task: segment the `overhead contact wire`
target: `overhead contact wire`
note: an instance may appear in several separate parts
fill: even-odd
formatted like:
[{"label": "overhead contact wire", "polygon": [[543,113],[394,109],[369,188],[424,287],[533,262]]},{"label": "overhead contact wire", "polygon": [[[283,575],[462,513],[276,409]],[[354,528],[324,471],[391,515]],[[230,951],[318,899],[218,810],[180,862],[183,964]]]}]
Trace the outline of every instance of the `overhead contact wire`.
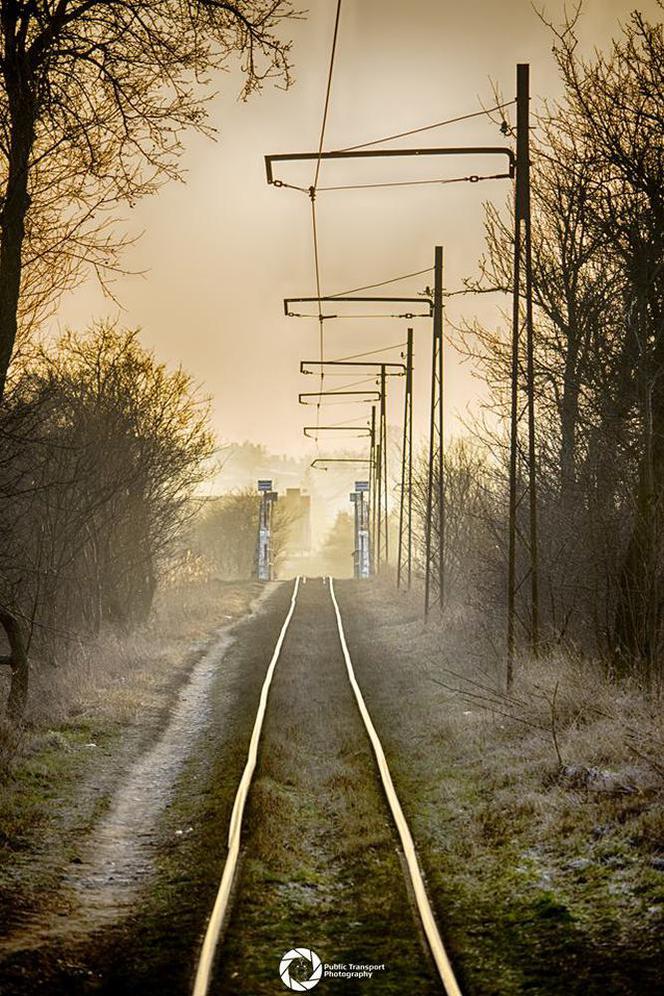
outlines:
[{"label": "overhead contact wire", "polygon": [[319,140],[318,157],[314,179],[313,187],[316,191],[320,172],[325,133],[330,101],[332,80],[338,35],[342,0],[337,0],[337,4],[333,37],[325,98],[324,109]]},{"label": "overhead contact wire", "polygon": [[338,358],[338,359],[333,362],[343,362],[362,358],[368,356],[374,355],[398,348],[402,348],[408,344],[404,342],[404,343],[395,344],[390,346],[381,347],[381,348]]},{"label": "overhead contact wire", "polygon": [[406,181],[392,181],[373,183],[340,185],[317,188],[323,192],[404,187],[443,185],[466,182],[474,183],[489,180],[510,178],[510,173],[501,173],[499,174],[483,175],[473,174],[461,177]]},{"label": "overhead contact wire", "polygon": [[[317,296],[319,300],[319,349],[321,364],[324,359],[324,321],[320,302],[321,292],[320,266],[316,211],[316,194],[321,167],[322,155],[330,101],[333,74],[339,27],[342,0],[337,0],[337,5],[327,81],[324,107],[319,140],[318,155],[313,183],[309,191],[311,201],[312,221],[312,231],[314,246],[314,255]],[[320,379],[320,390],[323,391],[324,377],[323,369],[321,366]],[[320,420],[320,404],[317,404],[317,428]]]}]

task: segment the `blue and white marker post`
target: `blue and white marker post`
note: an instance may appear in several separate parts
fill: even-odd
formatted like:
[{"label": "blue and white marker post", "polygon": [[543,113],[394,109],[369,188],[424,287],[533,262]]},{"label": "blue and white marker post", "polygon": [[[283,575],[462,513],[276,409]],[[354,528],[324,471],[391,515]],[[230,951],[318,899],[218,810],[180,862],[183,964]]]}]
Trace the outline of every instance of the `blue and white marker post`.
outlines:
[{"label": "blue and white marker post", "polygon": [[355,578],[368,578],[371,572],[370,553],[369,515],[368,503],[365,498],[369,491],[369,483],[365,481],[355,481],[355,491],[349,496],[354,505],[355,517],[354,571]]},{"label": "blue and white marker post", "polygon": [[257,578],[261,581],[269,581],[273,579],[272,534],[272,512],[273,506],[279,496],[272,488],[272,480],[260,479],[258,483],[258,490],[261,495],[261,500],[259,508],[259,523],[257,553]]}]

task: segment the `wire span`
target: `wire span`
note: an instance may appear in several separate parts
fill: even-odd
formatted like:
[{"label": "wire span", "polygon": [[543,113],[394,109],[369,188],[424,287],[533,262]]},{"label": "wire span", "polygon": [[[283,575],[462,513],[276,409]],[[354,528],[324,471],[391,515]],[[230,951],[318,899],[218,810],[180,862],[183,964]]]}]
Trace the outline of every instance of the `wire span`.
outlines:
[{"label": "wire span", "polygon": [[333,319],[337,320],[386,319],[401,319],[408,320],[422,318],[431,318],[430,312],[422,313],[380,314],[350,314],[346,315],[328,314],[313,314],[292,312],[288,312],[286,317],[293,318],[316,319],[321,323],[327,320]]},{"label": "wire span", "polygon": [[[344,390],[347,390],[355,387],[362,386],[366,384],[376,384],[378,380],[378,375],[372,376],[363,378],[352,382],[350,384],[342,385],[342,387],[337,389],[339,393]],[[337,393],[333,391],[332,393]]]},{"label": "wire span", "polygon": [[330,101],[332,80],[338,35],[342,0],[337,0],[337,4],[333,36],[325,98],[323,115],[320,134],[318,152],[318,156],[313,184],[314,192],[317,188],[321,165],[321,160],[328,114]]},{"label": "wire span", "polygon": [[[317,161],[313,184],[309,192],[311,203],[312,231],[315,267],[315,275],[317,291],[317,298],[321,298],[321,281],[316,209],[316,191],[320,173],[324,140],[330,101],[334,65],[338,35],[342,0],[337,0],[336,12],[326,90],[319,142]],[[318,316],[319,326],[319,343],[320,361],[324,360],[324,325],[321,307],[319,300]],[[324,374],[321,367],[320,382],[320,389],[323,390]],[[320,403],[317,407],[317,426],[320,419]]]},{"label": "wire span", "polygon": [[408,344],[404,342],[405,343],[401,343],[383,347],[373,350],[337,358],[334,362],[343,362],[378,354],[387,351],[404,347]]},{"label": "wire span", "polygon": [[330,423],[324,428],[334,428],[346,426],[350,426],[355,423],[360,422],[364,422],[368,424],[367,416],[365,414],[358,417],[350,419],[343,420],[336,423]]},{"label": "wire span", "polygon": [[473,174],[461,177],[431,179],[429,180],[394,181],[375,183],[328,186],[317,188],[321,192],[328,192],[354,190],[386,188],[437,185],[443,185],[466,182],[475,183],[483,181],[510,178],[510,173],[501,173],[499,174],[483,175]]},{"label": "wire span", "polygon": [[405,137],[431,130],[448,125],[483,116],[488,116],[492,113],[510,106],[516,103],[515,99],[499,104],[491,108],[478,111],[459,116],[391,135],[378,139],[344,148],[337,151],[348,152],[366,148]]},{"label": "wire span", "polygon": [[386,280],[371,284],[346,290],[329,296],[334,298],[337,297],[342,297],[362,291],[378,288],[390,284],[398,282],[425,274],[433,272],[433,267],[428,267],[423,269]]}]

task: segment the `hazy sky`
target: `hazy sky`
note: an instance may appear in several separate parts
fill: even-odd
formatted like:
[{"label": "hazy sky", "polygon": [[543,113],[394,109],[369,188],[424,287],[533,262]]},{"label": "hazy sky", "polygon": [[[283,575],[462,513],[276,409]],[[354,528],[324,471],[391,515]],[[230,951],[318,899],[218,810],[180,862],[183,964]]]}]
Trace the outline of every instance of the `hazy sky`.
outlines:
[{"label": "hazy sky", "polygon": [[[303,440],[302,427],[315,411],[298,406],[297,392],[315,389],[314,378],[299,375],[299,359],[318,355],[317,322],[284,318],[282,297],[314,293],[310,207],[305,194],[266,186],[263,154],[315,150],[318,140],[336,0],[311,0],[308,18],[292,25],[295,83],[289,93],[271,89],[245,103],[238,103],[239,77],[235,68],[221,79],[211,118],[220,131],[217,143],[191,136],[185,160],[186,184],[171,184],[127,214],[131,230],[145,233],[127,257],[128,266],[146,276],[125,278],[115,287],[123,305],[122,322],[143,328],[143,341],[171,364],[183,363],[213,398],[215,427],[223,441],[259,440],[275,451],[299,453],[314,445]],[[491,80],[495,80],[508,100],[514,95],[515,63],[530,62],[532,95],[537,99],[557,93],[550,37],[526,0],[407,0],[344,0],[325,147],[340,148],[478,109],[491,103]],[[436,241],[445,247],[447,288],[457,288],[463,275],[472,274],[482,249],[482,200],[506,201],[510,184],[502,182],[320,194],[318,203],[323,293],[332,293],[431,266]],[[496,169],[496,161],[403,161],[323,165],[321,183],[448,176]],[[406,321],[326,322],[326,353],[331,358],[402,342]],[[634,5],[620,0],[587,0],[582,32],[584,44],[604,46]],[[455,414],[477,403],[478,385],[451,347],[447,351],[446,406],[450,433],[460,428]],[[65,299],[52,327],[83,326],[92,318],[118,313],[91,282]],[[395,144],[504,144],[497,127],[483,117]],[[425,426],[430,354],[430,324],[419,322],[415,332],[416,426],[422,432]],[[464,315],[495,319],[498,310],[485,299],[462,298],[449,305],[449,316],[454,322]],[[330,408],[321,421],[357,417],[358,409]],[[311,183],[311,163],[303,173],[288,169],[295,182]],[[397,286],[406,294],[422,289],[422,279]],[[562,9],[558,0],[548,0],[547,13],[555,20]],[[638,7],[657,18],[656,2],[644,0]],[[397,397],[394,391],[392,418],[398,419]]]}]

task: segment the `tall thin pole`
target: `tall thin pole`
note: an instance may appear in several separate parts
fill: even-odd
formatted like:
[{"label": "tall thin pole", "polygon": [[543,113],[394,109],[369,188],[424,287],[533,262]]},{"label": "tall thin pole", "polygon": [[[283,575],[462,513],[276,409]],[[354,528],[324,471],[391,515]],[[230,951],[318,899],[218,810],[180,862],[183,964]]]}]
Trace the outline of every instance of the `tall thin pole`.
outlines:
[{"label": "tall thin pole", "polygon": [[360,517],[359,534],[360,567],[359,576],[367,579],[370,575],[369,533],[368,524],[368,502],[364,501],[365,491],[361,488],[357,493],[358,497]]},{"label": "tall thin pole", "polygon": [[513,684],[516,637],[516,595],[523,582],[517,579],[517,542],[520,537],[517,518],[523,495],[519,497],[519,427],[522,414],[519,409],[519,390],[521,339],[521,312],[520,305],[522,256],[525,250],[526,344],[526,369],[528,460],[527,477],[529,525],[527,533],[527,569],[530,576],[530,641],[532,652],[537,653],[539,641],[539,602],[535,410],[533,305],[532,301],[532,252],[530,194],[529,124],[529,65],[520,63],[517,67],[517,137],[514,227],[514,262],[512,330],[510,437],[507,634],[507,663],[506,682],[509,690]]},{"label": "tall thin pole", "polygon": [[375,511],[376,525],[376,573],[380,573],[382,557],[382,482],[383,478],[382,469],[383,464],[382,445],[382,431],[383,417],[384,395],[381,393],[379,420],[377,436],[375,448],[376,456],[376,466],[375,470],[376,478],[376,507]]},{"label": "tall thin pole", "polygon": [[370,454],[370,471],[369,475],[370,487],[370,513],[369,517],[370,525],[370,547],[371,569],[372,573],[377,573],[376,550],[376,488],[377,484],[376,477],[376,406],[372,404],[371,413]]},{"label": "tall thin pole", "polygon": [[508,583],[507,624],[507,666],[506,683],[509,691],[513,681],[515,643],[516,585],[516,534],[517,488],[518,432],[518,398],[520,321],[519,288],[520,284],[521,242],[521,227],[517,212],[515,212],[513,291],[511,385],[509,489]]},{"label": "tall thin pole", "polygon": [[434,294],[434,320],[437,326],[438,350],[438,409],[437,413],[438,423],[438,442],[439,446],[437,479],[438,485],[437,505],[438,509],[438,575],[439,607],[442,613],[445,597],[445,532],[444,459],[444,350],[443,323],[444,314],[443,301],[443,250],[440,246],[436,251]]},{"label": "tall thin pole", "polygon": [[[444,596],[444,516],[443,501],[444,497],[443,470],[443,400],[442,395],[443,379],[442,333],[443,317],[442,300],[443,278],[443,248],[436,245],[434,263],[434,298],[429,443],[428,479],[427,484],[427,508],[425,528],[425,598],[424,615],[428,618],[430,607],[432,583],[437,584],[439,591],[439,604],[442,609]],[[433,535],[434,517],[434,505],[438,505],[435,511],[437,520],[438,534],[435,552]]]},{"label": "tall thin pole", "polygon": [[407,492],[408,500],[408,532],[407,547],[408,551],[407,568],[408,589],[410,590],[412,582],[413,526],[412,506],[413,502],[412,474],[413,460],[413,345],[411,328],[409,337],[410,361],[407,365],[409,386],[408,422],[409,426],[408,437],[408,488]]},{"label": "tall thin pole", "polygon": [[529,523],[531,602],[531,647],[533,654],[537,655],[539,647],[539,572],[537,510],[537,462],[535,428],[535,384],[534,361],[533,296],[530,171],[529,80],[529,64],[519,65],[517,72],[522,75],[521,87],[523,91],[519,107],[522,117],[520,132],[523,148],[521,152],[523,176],[522,181],[524,189],[523,198],[526,293],[526,329],[528,425]]},{"label": "tall thin pole", "polygon": [[383,476],[384,524],[384,536],[385,564],[389,564],[389,507],[388,502],[389,498],[388,487],[388,455],[387,432],[387,407],[386,384],[386,373],[384,364],[381,368],[381,445],[382,461],[381,472]]},{"label": "tall thin pole", "polygon": [[356,492],[351,493],[351,500],[353,501],[354,523],[354,543],[353,556],[354,578],[357,579],[361,577],[361,552],[360,529],[360,512],[359,501],[360,495]]},{"label": "tall thin pole", "polygon": [[406,368],[406,383],[405,387],[401,463],[401,481],[399,519],[397,574],[397,588],[400,588],[405,561],[409,589],[411,585],[412,563],[412,377],[413,355],[413,329],[409,327],[407,335]]}]

